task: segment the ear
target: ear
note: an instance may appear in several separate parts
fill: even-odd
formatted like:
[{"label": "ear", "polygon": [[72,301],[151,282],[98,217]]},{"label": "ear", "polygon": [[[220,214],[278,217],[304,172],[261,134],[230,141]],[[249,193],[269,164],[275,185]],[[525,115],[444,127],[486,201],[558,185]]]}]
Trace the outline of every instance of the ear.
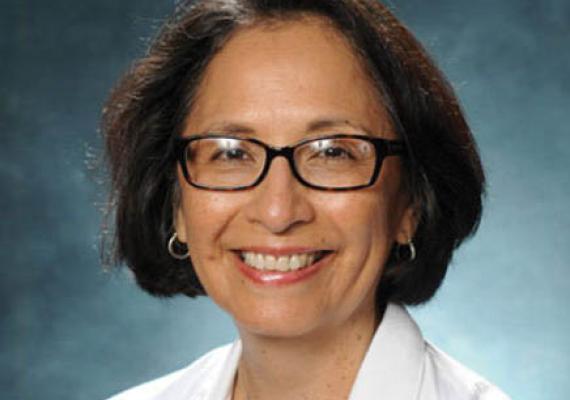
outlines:
[{"label": "ear", "polygon": [[416,203],[411,203],[403,212],[400,220],[399,229],[397,233],[396,238],[397,243],[402,244],[406,244],[411,241],[414,237],[419,221],[419,208]]}]

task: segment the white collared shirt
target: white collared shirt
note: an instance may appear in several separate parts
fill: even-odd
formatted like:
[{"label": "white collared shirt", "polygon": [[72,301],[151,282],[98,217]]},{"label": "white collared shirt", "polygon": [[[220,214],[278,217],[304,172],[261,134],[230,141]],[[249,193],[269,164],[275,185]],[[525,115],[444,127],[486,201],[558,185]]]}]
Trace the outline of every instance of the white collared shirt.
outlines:
[{"label": "white collared shirt", "polygon": [[[460,364],[424,340],[419,329],[404,307],[389,303],[382,321],[374,336],[357,376],[348,400],[510,400],[506,395],[483,378]],[[203,356],[188,367],[165,376],[138,386],[113,397],[108,400],[231,400],[231,390],[241,354],[241,343],[239,340],[233,343],[216,349]]]}]

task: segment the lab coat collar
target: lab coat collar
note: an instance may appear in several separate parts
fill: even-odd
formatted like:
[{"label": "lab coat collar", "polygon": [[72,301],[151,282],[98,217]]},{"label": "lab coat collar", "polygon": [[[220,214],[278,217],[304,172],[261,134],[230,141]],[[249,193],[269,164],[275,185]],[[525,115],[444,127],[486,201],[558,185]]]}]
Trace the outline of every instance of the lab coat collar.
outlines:
[{"label": "lab coat collar", "polygon": [[418,327],[403,306],[395,304],[388,304],[383,319],[375,334],[359,371],[349,398],[351,400],[404,399],[415,399],[419,391],[423,372],[424,340]]},{"label": "lab coat collar", "polygon": [[[358,373],[350,395],[349,400],[406,399],[415,399],[420,387],[423,370],[424,341],[419,329],[403,306],[395,304],[389,304],[386,309],[382,321],[375,334]],[[184,384],[184,377],[166,390],[161,398],[173,400],[187,399],[192,400],[230,400],[230,395],[242,350],[241,341],[237,340],[229,348],[219,349],[225,356],[216,357],[216,361],[209,365],[203,365],[204,376],[199,378],[202,383],[198,386],[190,387]]]}]

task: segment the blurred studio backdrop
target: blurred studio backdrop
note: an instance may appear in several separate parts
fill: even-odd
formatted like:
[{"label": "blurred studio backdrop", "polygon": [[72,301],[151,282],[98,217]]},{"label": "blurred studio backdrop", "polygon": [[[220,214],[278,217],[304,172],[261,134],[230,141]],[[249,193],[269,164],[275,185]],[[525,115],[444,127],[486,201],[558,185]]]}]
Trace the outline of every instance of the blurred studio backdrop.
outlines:
[{"label": "blurred studio backdrop", "polygon": [[[102,399],[122,389],[184,366],[201,354],[236,337],[231,321],[206,299],[155,299],[137,289],[125,271],[103,272],[99,261],[98,238],[104,189],[86,166],[102,148],[97,129],[102,104],[112,85],[135,57],[142,54],[161,21],[173,8],[174,0],[1,0],[0,5],[0,323],[0,398],[5,399],[81,400]],[[444,285],[432,303],[412,310],[428,339],[494,382],[517,400],[561,400],[570,398],[570,128],[570,2],[566,0],[390,0],[391,8],[422,40],[457,89],[480,146],[489,180],[485,214],[478,234],[457,252]]]}]

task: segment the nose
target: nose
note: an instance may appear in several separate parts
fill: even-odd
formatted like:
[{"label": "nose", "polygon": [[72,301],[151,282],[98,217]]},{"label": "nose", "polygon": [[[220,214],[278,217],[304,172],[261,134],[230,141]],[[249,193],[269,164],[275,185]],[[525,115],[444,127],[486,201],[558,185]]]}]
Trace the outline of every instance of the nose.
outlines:
[{"label": "nose", "polygon": [[271,233],[278,234],[285,233],[294,227],[311,221],[314,217],[314,209],[307,195],[307,190],[293,175],[290,167],[286,159],[282,157],[276,157],[272,162],[269,170],[263,181],[251,191],[252,199],[247,205],[245,211],[247,219],[251,222],[261,225]]}]

